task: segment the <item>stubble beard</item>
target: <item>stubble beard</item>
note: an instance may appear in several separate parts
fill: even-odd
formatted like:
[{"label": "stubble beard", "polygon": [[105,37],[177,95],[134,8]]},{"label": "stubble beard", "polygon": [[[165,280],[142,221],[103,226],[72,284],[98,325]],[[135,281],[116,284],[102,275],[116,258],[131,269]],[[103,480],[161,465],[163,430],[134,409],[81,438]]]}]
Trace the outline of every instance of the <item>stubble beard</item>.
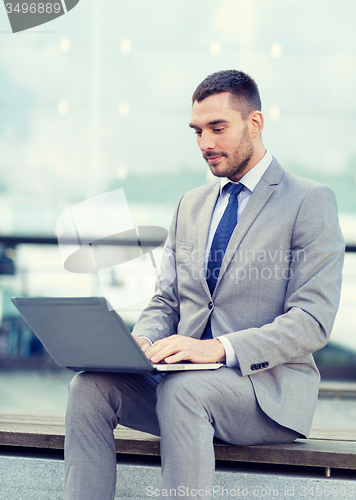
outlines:
[{"label": "stubble beard", "polygon": [[205,158],[213,175],[217,177],[226,177],[233,180],[236,176],[238,181],[248,169],[249,163],[254,153],[254,149],[253,144],[251,140],[248,135],[248,130],[247,125],[239,144],[232,154],[230,156],[226,153],[222,152],[222,154],[226,159],[226,165],[223,172],[214,171],[214,166],[211,166],[208,162],[209,157]]}]

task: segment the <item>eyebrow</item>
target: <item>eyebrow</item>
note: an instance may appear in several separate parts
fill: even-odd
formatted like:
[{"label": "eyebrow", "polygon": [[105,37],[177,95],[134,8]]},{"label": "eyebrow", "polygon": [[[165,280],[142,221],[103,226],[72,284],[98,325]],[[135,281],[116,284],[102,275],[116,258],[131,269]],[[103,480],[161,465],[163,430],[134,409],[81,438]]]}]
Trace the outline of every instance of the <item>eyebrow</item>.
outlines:
[{"label": "eyebrow", "polygon": [[[222,123],[227,123],[230,121],[226,119],[216,119],[211,121],[206,124],[207,126],[216,125]],[[200,129],[201,128],[196,125],[195,126],[192,122],[191,124],[190,122],[189,127],[196,129]]]}]

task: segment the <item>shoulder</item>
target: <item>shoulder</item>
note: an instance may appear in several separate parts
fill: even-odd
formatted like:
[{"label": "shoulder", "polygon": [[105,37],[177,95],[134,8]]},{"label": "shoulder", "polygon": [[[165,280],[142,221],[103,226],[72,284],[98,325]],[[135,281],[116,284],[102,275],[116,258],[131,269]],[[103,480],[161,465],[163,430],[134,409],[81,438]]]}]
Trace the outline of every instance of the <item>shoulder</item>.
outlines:
[{"label": "shoulder", "polygon": [[213,209],[219,192],[220,181],[218,179],[217,181],[198,187],[183,194],[177,204],[171,227],[176,229],[178,221],[189,221],[194,224],[201,211],[207,207]]},{"label": "shoulder", "polygon": [[195,199],[203,196],[207,196],[209,193],[219,189],[220,183],[220,179],[218,179],[214,180],[214,181],[198,187],[186,192],[183,197],[189,197],[187,198]]},{"label": "shoulder", "polygon": [[302,191],[307,192],[311,190],[319,190],[332,192],[332,189],[325,185],[313,180],[307,178],[301,177],[293,173],[288,171],[284,171],[284,174],[282,180],[285,186],[289,186]]},{"label": "shoulder", "polygon": [[334,194],[331,188],[325,185],[313,180],[299,176],[282,168],[281,166],[274,157],[272,162],[266,171],[262,179],[269,184],[277,187],[289,196],[296,196],[303,199],[304,197],[313,196],[323,196],[335,198]]},{"label": "shoulder", "polygon": [[318,234],[322,232],[326,228],[330,231],[334,231],[333,241],[340,241],[343,248],[343,240],[339,225],[337,203],[335,195],[332,189],[325,185],[310,179],[304,178],[283,169],[279,183],[275,187],[275,193],[278,200],[282,201],[281,205],[285,213],[290,212],[294,214],[294,233],[299,231],[304,235],[311,232]]},{"label": "shoulder", "polygon": [[300,215],[304,212],[308,213],[309,220],[312,218],[328,217],[330,221],[338,218],[337,213],[338,211],[336,197],[333,191],[330,187],[315,181],[305,178],[300,177],[290,172],[285,172],[285,177],[284,184],[286,191],[290,193],[289,196],[294,196],[300,203]]},{"label": "shoulder", "polygon": [[183,204],[192,204],[194,205],[203,203],[210,194],[214,194],[217,196],[219,192],[220,183],[220,179],[207,184],[198,187],[186,192],[181,198],[180,202]]}]

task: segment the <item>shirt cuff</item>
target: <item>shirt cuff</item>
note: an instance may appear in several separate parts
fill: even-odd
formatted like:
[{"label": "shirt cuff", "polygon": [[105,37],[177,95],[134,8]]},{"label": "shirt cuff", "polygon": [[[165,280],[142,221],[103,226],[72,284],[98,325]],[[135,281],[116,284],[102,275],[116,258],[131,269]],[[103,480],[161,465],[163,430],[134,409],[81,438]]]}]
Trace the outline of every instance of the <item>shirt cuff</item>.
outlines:
[{"label": "shirt cuff", "polygon": [[239,364],[238,359],[231,343],[225,336],[219,336],[214,338],[218,339],[221,342],[225,350],[226,358],[226,366],[228,367],[235,368],[239,367]]},{"label": "shirt cuff", "polygon": [[146,339],[149,341],[151,346],[153,345],[153,344],[152,340],[148,337],[143,335],[139,335],[138,337]]}]

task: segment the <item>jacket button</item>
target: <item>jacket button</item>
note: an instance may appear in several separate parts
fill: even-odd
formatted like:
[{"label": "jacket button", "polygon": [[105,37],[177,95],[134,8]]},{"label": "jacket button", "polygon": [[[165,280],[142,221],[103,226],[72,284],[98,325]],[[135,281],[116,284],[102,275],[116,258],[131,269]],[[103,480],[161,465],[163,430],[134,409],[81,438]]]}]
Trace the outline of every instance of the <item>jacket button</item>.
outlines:
[{"label": "jacket button", "polygon": [[209,302],[208,305],[209,310],[213,309],[213,302]]}]

